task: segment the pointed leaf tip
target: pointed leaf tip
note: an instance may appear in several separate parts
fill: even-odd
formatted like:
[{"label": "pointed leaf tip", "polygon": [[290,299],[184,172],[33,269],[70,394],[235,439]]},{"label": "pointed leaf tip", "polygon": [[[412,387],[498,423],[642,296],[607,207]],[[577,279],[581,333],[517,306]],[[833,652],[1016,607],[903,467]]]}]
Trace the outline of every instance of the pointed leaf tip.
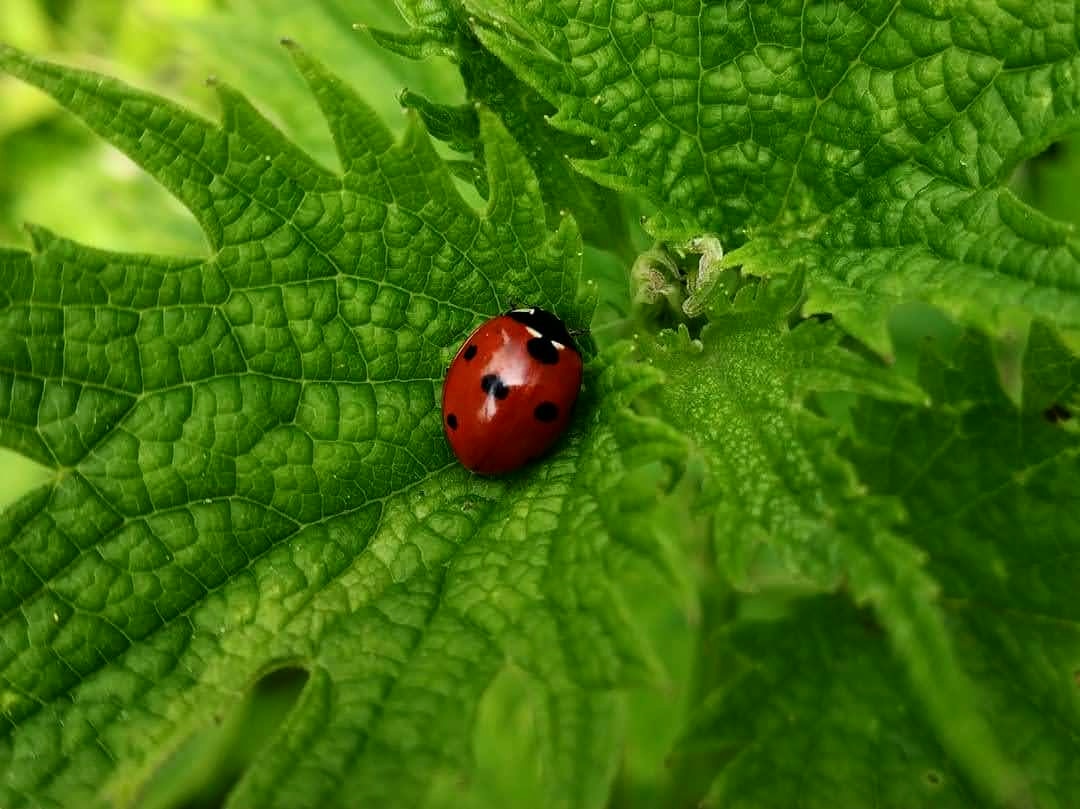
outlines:
[{"label": "pointed leaf tip", "polygon": [[27,222],[22,226],[30,238],[35,251],[39,253],[43,252],[52,244],[59,241],[60,237],[53,231],[43,226],[31,222]]}]

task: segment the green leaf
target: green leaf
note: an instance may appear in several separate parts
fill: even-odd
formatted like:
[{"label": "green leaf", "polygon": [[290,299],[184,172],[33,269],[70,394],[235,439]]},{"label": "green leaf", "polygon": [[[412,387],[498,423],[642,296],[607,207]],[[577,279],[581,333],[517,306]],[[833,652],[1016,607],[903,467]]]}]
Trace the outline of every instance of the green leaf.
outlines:
[{"label": "green leaf", "polygon": [[[892,374],[874,360],[862,359],[841,344],[842,335],[833,323],[803,321],[791,329],[786,316],[799,302],[798,285],[752,285],[741,289],[726,310],[717,310],[700,340],[690,340],[685,328],[654,347],[642,344],[643,355],[667,375],[659,406],[666,412],[680,411],[706,469],[701,503],[711,521],[712,555],[720,580],[739,592],[795,595],[846,590],[856,603],[870,605],[888,636],[935,739],[969,784],[967,788],[996,802],[1020,797],[1025,789],[1003,753],[986,717],[979,712],[939,602],[936,581],[926,573],[918,546],[900,533],[904,515],[895,499],[869,494],[842,452],[837,424],[812,412],[807,395],[818,386],[896,402],[896,407],[925,407],[927,394]],[[811,722],[798,728],[802,734],[818,733]],[[830,685],[823,683],[818,699],[825,699]]]},{"label": "green leaf", "polygon": [[1034,316],[1057,326],[1075,348],[1080,331],[1080,245],[1071,227],[1043,218],[1005,188],[1014,167],[1078,124],[1080,85],[1074,78],[1078,47],[1070,17],[1052,2],[900,5],[892,2],[813,4],[601,2],[597,0],[498,0],[512,26],[498,24],[499,15],[479,16],[475,36],[558,108],[551,124],[565,132],[594,139],[606,150],[602,158],[574,160],[577,170],[607,187],[644,195],[658,208],[651,228],[664,238],[680,242],[707,232],[719,234],[727,253],[723,264],[765,277],[806,270],[809,285],[803,313],[827,312],[882,354],[891,352],[886,313],[900,301],[928,301],[967,323],[996,335],[1020,335]]},{"label": "green leaf", "polygon": [[731,624],[715,639],[723,659],[730,661],[722,685],[711,695],[694,728],[680,746],[678,757],[709,753],[726,761],[702,805],[735,809],[799,806],[814,809],[839,806],[871,806],[900,809],[984,806],[955,769],[916,709],[905,681],[896,666],[884,633],[871,614],[857,611],[839,596],[796,600],[789,608],[790,614],[768,620],[757,617]]},{"label": "green leaf", "polygon": [[[0,242],[29,245],[23,225],[28,220],[63,230],[67,236],[98,245],[133,251],[148,250],[183,253],[202,249],[205,243],[191,216],[125,157],[84,130],[45,95],[9,76],[0,74],[0,214]],[[100,0],[94,3],[51,3],[40,0],[7,0],[0,11],[0,34],[7,42],[33,52],[63,53],[75,64],[103,66],[119,75],[138,76],[168,95],[196,88],[203,78],[186,70],[189,51],[184,22],[211,0]]]},{"label": "green leaf", "polygon": [[[209,246],[208,255],[113,254],[33,227],[34,252],[0,251],[0,457],[4,472],[27,476],[5,495],[0,530],[0,806],[352,805],[449,807],[854,806],[1066,806],[1079,788],[1075,537],[1077,270],[1075,232],[1020,203],[1067,211],[1012,169],[1076,128],[1074,10],[1049,4],[789,4],[567,0],[401,0],[404,32],[389,7],[364,12],[376,42],[412,58],[449,57],[459,71],[380,60],[370,41],[349,39],[342,0],[320,0],[304,11],[245,3],[192,27],[221,68],[221,125],[115,82],[0,50],[0,66],[49,91],[132,156],[194,214]],[[462,336],[513,299],[548,305],[591,334],[585,387],[573,428],[546,462],[500,480],[476,479],[455,466],[440,434],[439,380]],[[292,45],[271,65],[241,45],[272,32],[321,42],[340,76],[360,75],[379,112],[399,99],[411,111],[388,129],[351,88]],[[633,264],[625,213],[642,203],[656,244]],[[265,711],[259,694],[283,671],[297,690]]]},{"label": "green leaf", "polygon": [[[212,248],[208,257],[175,258],[97,251],[37,229],[34,254],[0,253],[0,443],[48,468],[49,482],[8,507],[0,527],[0,797],[3,806],[138,805],[162,765],[237,704],[268,670],[301,667],[310,675],[298,703],[227,795],[228,806],[342,805],[418,806],[435,771],[465,768],[476,707],[496,673],[511,663],[535,677],[554,698],[655,679],[656,664],[629,623],[608,567],[612,556],[651,554],[648,524],[626,525],[637,476],[680,460],[684,447],[668,427],[630,412],[631,401],[659,380],[654,372],[600,358],[591,362],[576,424],[553,456],[532,469],[499,481],[476,478],[455,464],[442,437],[438,390],[447,358],[469,329],[514,298],[552,307],[577,327],[588,322],[592,303],[578,292],[581,244],[573,218],[563,216],[550,231],[536,176],[494,115],[481,110],[479,119],[491,194],[483,215],[466,206],[415,117],[399,143],[352,90],[293,45],[289,51],[326,117],[343,171],[340,175],[321,166],[279,132],[238,91],[216,84],[224,115],[219,125],[106,77],[49,64],[0,46],[0,68],[48,92],[147,170],[194,214]],[[610,755],[616,732],[591,740],[573,727],[590,716],[570,703],[554,716],[558,774],[587,806],[595,788],[579,769],[586,742],[595,761]]]},{"label": "green leaf", "polygon": [[849,443],[848,452],[871,491],[900,498],[910,517],[904,535],[925,552],[928,572],[941,584],[941,597],[980,703],[1013,761],[1021,762],[1037,806],[1061,805],[1080,788],[1080,712],[1076,679],[1080,657],[1080,617],[1074,596],[1080,571],[1080,532],[1076,512],[1076,466],[1080,448],[1074,414],[1080,401],[1080,365],[1042,325],[1032,331],[1023,367],[1023,403],[1019,411],[995,382],[992,346],[968,334],[952,349],[928,348],[920,376],[936,407],[912,408],[865,400],[854,411],[858,440]]},{"label": "green leaf", "polygon": [[[358,86],[364,98],[396,134],[407,125],[396,96],[405,86],[449,100],[465,98],[461,80],[454,71],[437,71],[396,58],[350,28],[356,13],[347,0],[314,0],[301,6],[277,0],[218,3],[208,0],[99,0],[90,4],[66,3],[50,12],[56,42],[43,42],[0,20],[0,30],[10,43],[38,53],[61,51],[73,63],[101,68],[104,60],[112,74],[137,79],[169,97],[181,97],[196,110],[213,110],[213,98],[202,89],[208,75],[215,75],[273,111],[271,117],[306,151],[327,166],[336,166],[336,155],[315,101],[287,55],[276,43],[283,35],[318,44],[320,58],[342,76],[363,77]],[[16,244],[29,243],[21,229],[25,221],[35,222],[96,246],[129,251],[196,253],[205,249],[205,240],[189,213],[123,155],[86,132],[45,95],[6,75],[0,81],[0,128],[42,118],[39,124],[13,132],[0,147],[0,239]],[[399,19],[389,3],[386,8],[365,9],[365,15],[386,24]],[[16,3],[9,13],[26,21],[28,6],[40,6],[40,0]],[[8,0],[0,16],[13,4]]]},{"label": "green leaf", "polygon": [[473,743],[477,774],[465,782],[451,776],[431,790],[427,809],[462,807],[480,809],[496,806],[602,809],[606,806],[615,765],[620,752],[622,716],[621,702],[614,694],[580,689],[553,692],[517,669],[506,669],[497,676],[480,704]]},{"label": "green leaf", "polygon": [[[834,425],[805,411],[808,392],[820,388],[889,395],[902,401],[923,402],[926,397],[919,387],[890,374],[882,364],[862,359],[841,345],[842,335],[833,325],[808,320],[792,330],[787,326],[786,313],[798,305],[798,286],[779,284],[745,286],[727,311],[718,311],[700,339],[691,340],[686,329],[664,334],[658,346],[639,341],[640,354],[666,375],[661,407],[678,409],[684,418],[684,428],[698,445],[709,474],[702,506],[710,512],[718,537],[737,531],[736,541],[717,540],[714,549],[721,572],[739,589],[751,591],[779,582],[788,586],[832,589],[840,572],[835,537],[839,521],[868,519],[880,528],[896,518],[888,509],[877,518],[863,508],[864,500],[855,480],[835,459],[838,436]],[[837,495],[845,500],[844,508],[823,498]]]},{"label": "green leaf", "polygon": [[[356,4],[343,0],[317,0],[299,5],[282,0],[236,0],[192,21],[185,29],[185,41],[213,73],[274,110],[276,120],[280,120],[292,139],[315,157],[330,165],[337,157],[326,137],[325,126],[310,92],[285,53],[271,44],[284,37],[307,43],[318,43],[320,59],[339,76],[349,77],[364,100],[395,133],[403,129],[406,120],[400,113],[399,92],[406,87],[447,100],[464,100],[462,82],[455,72],[427,70],[423,65],[395,58],[351,28],[359,19]],[[367,3],[362,13],[368,23],[390,26],[400,18],[391,4]]]},{"label": "green leaf", "polygon": [[[484,105],[497,114],[529,160],[538,180],[551,219],[569,210],[581,224],[587,242],[619,253],[626,259],[633,253],[622,203],[618,196],[576,173],[571,166],[572,159],[599,155],[595,143],[554,130],[548,123],[553,108],[482,46],[471,31],[478,9],[443,0],[424,2],[406,1],[399,6],[412,28],[408,34],[398,34],[375,27],[368,29],[376,41],[393,52],[415,59],[437,54],[449,57],[458,64],[469,100]],[[433,134],[460,150],[475,152],[475,160],[482,164],[484,157],[482,145],[475,142],[475,125],[468,107],[458,108],[433,103],[413,92],[402,97],[403,104],[419,111]],[[462,173],[463,179],[471,180],[471,173]]]}]

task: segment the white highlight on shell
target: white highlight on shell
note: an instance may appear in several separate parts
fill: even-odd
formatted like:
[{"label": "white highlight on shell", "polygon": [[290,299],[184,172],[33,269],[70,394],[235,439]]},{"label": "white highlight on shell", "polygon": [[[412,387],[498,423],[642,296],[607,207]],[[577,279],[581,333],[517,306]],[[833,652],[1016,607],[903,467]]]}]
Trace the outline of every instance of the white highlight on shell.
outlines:
[{"label": "white highlight on shell", "polygon": [[541,332],[531,327],[526,326],[527,331],[532,337],[536,338],[540,338],[543,336]]},{"label": "white highlight on shell", "polygon": [[557,350],[562,351],[567,347],[565,345],[557,341],[552,340],[551,343]]}]

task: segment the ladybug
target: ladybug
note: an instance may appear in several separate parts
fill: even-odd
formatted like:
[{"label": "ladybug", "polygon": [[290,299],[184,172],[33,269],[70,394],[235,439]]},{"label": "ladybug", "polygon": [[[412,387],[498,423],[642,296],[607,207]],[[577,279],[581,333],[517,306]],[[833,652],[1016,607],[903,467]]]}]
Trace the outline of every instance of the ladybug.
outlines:
[{"label": "ladybug", "polygon": [[510,310],[481,324],[466,340],[449,366],[443,391],[442,410],[444,430],[452,450],[463,465],[479,475],[493,475],[511,471],[543,455],[567,427],[580,390],[583,371],[583,360],[565,324],[554,314],[536,307]]}]

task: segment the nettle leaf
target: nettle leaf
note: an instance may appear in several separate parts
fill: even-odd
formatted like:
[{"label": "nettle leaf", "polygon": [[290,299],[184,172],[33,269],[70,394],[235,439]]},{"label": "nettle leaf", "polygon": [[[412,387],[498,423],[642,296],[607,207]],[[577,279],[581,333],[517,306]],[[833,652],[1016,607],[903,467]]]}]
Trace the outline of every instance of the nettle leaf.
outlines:
[{"label": "nettle leaf", "polygon": [[[778,284],[745,286],[726,310],[717,309],[700,339],[691,339],[686,328],[662,334],[659,342],[637,341],[638,354],[666,374],[662,397],[665,408],[677,408],[687,432],[702,449],[702,462],[710,469],[701,506],[713,516],[718,538],[737,531],[738,541],[716,540],[714,552],[722,572],[738,589],[752,591],[767,588],[772,580],[818,589],[832,589],[840,575],[837,533],[838,521],[848,519],[879,530],[896,520],[896,511],[877,502],[867,511],[856,479],[837,457],[838,432],[834,423],[806,412],[805,397],[818,388],[887,396],[909,402],[925,402],[926,394],[916,385],[855,354],[841,344],[844,335],[831,323],[804,321],[792,330],[786,316],[798,303],[798,285]],[[825,501],[823,491],[844,497],[846,507]]]},{"label": "nettle leaf", "polygon": [[475,15],[474,35],[559,109],[550,122],[562,131],[594,139],[607,151],[603,158],[574,160],[575,168],[605,186],[644,195],[659,209],[651,227],[659,236],[678,241],[714,231],[728,252],[723,264],[767,277],[805,269],[809,278],[804,313],[828,312],[882,354],[891,350],[885,315],[897,302],[919,300],[935,304],[968,324],[1002,336],[1022,334],[1032,317],[1046,318],[1075,346],[1080,335],[1080,244],[1072,228],[1048,219],[1021,203],[1007,187],[1013,168],[1077,126],[1080,100],[1074,6],[1044,0],[1026,3],[769,3],[566,0],[499,0],[500,14]]},{"label": "nettle leaf", "polygon": [[598,359],[591,363],[576,425],[552,458],[530,470],[500,481],[475,478],[454,463],[442,437],[438,395],[446,360],[469,329],[514,298],[554,308],[577,327],[588,322],[592,303],[578,294],[580,239],[570,216],[549,231],[536,176],[493,114],[479,112],[491,195],[482,216],[465,204],[415,118],[399,144],[349,88],[294,46],[289,51],[327,119],[344,173],[338,176],[314,162],[227,85],[216,86],[224,113],[220,126],[106,77],[36,61],[10,48],[0,48],[0,67],[49,93],[151,173],[194,214],[210,242],[209,257],[175,258],[102,252],[37,230],[35,253],[0,252],[0,443],[50,470],[48,483],[7,506],[0,529],[0,802],[5,806],[137,805],[156,772],[202,730],[222,720],[260,678],[280,667],[303,668],[309,677],[296,706],[229,794],[227,806],[350,805],[417,806],[439,773],[465,767],[476,706],[497,673],[511,665],[534,678],[554,705],[549,765],[570,788],[573,805],[594,805],[595,782],[581,776],[575,755],[601,761],[618,737],[591,738],[574,727],[594,691],[653,677],[654,665],[627,621],[607,568],[609,556],[647,553],[647,524],[625,525],[636,470],[681,457],[682,445],[663,425],[629,413],[630,399],[658,381],[655,373]]},{"label": "nettle leaf", "polygon": [[[395,96],[397,88],[404,86],[449,99],[463,97],[461,79],[451,71],[428,71],[424,65],[398,59],[387,59],[384,51],[367,38],[358,36],[349,26],[354,21],[355,5],[345,0],[313,0],[300,5],[284,0],[237,0],[194,16],[185,28],[182,46],[197,53],[198,61],[273,112],[297,144],[326,165],[335,165],[336,156],[326,137],[325,125],[307,87],[285,54],[267,45],[284,35],[302,42],[318,43],[320,60],[339,75],[349,77],[367,102],[393,131],[401,130],[405,121]],[[400,17],[390,3],[364,8],[369,22],[391,23]]]},{"label": "nettle leaf", "polygon": [[465,781],[458,776],[444,788],[431,790],[435,797],[425,805],[430,809],[488,809],[499,806],[544,807],[607,807],[615,767],[622,750],[610,744],[610,737],[622,737],[622,700],[615,694],[581,690],[552,693],[518,673],[506,670],[493,684],[479,707],[474,746],[477,764],[476,777]]},{"label": "nettle leaf", "polygon": [[[752,285],[741,290],[726,311],[718,310],[698,341],[685,333],[670,333],[658,345],[640,344],[640,353],[667,375],[659,404],[665,412],[679,412],[705,467],[701,504],[711,520],[712,557],[721,581],[741,593],[802,594],[846,592],[852,600],[872,609],[897,659],[879,651],[871,667],[894,665],[881,689],[906,686],[896,698],[909,700],[907,686],[917,701],[916,715],[903,728],[883,728],[887,713],[845,733],[861,738],[855,746],[835,739],[836,749],[858,749],[883,735],[915,732],[917,745],[944,750],[947,761],[939,766],[957,769],[965,780],[964,791],[995,801],[1019,800],[1026,790],[975,700],[971,679],[959,664],[960,654],[939,600],[937,583],[925,568],[921,544],[904,535],[905,516],[899,500],[868,491],[850,461],[842,456],[842,435],[835,422],[812,411],[808,395],[819,387],[895,403],[893,407],[926,408],[928,395],[876,362],[852,353],[835,323],[809,320],[790,328],[787,315],[798,304],[798,287]],[[755,741],[757,762],[744,761],[728,766],[777,769],[768,787],[772,805],[787,805],[782,796],[802,794],[802,778],[846,778],[833,770],[832,747],[818,757],[802,756],[786,783],[788,744],[773,744],[777,732],[812,749],[831,733],[820,726],[818,709],[856,668],[817,673],[791,698],[805,703],[799,712],[778,708],[762,719],[764,727],[781,713],[785,727],[764,732],[741,725],[723,733],[766,736]],[[897,778],[887,762],[875,759],[850,765],[856,781]],[[741,777],[723,769],[714,790],[722,806],[741,790]],[[795,645],[815,642],[795,617],[786,631]],[[759,664],[765,679],[785,670],[776,657]],[[747,694],[736,685],[728,696],[743,703]],[[808,647],[799,657],[820,653]],[[742,799],[753,806],[752,791]]]},{"label": "nettle leaf", "polygon": [[733,622],[713,640],[727,664],[721,684],[710,696],[677,755],[708,752],[726,761],[701,805],[729,809],[796,806],[818,809],[840,805],[903,809],[986,806],[957,771],[912,702],[906,678],[896,664],[887,637],[870,613],[857,611],[842,596],[798,599],[789,606],[790,615]]},{"label": "nettle leaf", "polygon": [[450,58],[458,65],[470,104],[458,107],[435,103],[412,91],[401,94],[402,104],[419,112],[432,134],[473,157],[460,162],[454,172],[485,195],[483,142],[477,141],[474,104],[479,103],[496,113],[528,159],[539,180],[549,217],[556,217],[569,210],[581,224],[585,241],[617,252],[629,259],[633,252],[620,196],[576,172],[570,162],[576,158],[595,158],[601,154],[595,142],[558,131],[547,124],[554,108],[482,45],[471,32],[474,11],[453,0],[437,0],[433,2],[408,0],[398,5],[411,29],[405,34],[365,27],[380,45],[398,54],[415,59],[437,55]]},{"label": "nettle leaf", "polygon": [[984,340],[966,334],[953,349],[928,348],[922,362],[921,381],[938,406],[918,409],[864,399],[854,411],[858,437],[847,445],[847,452],[872,492],[901,499],[910,518],[902,533],[924,551],[928,571],[941,586],[941,598],[983,712],[992,719],[996,734],[1014,761],[1024,763],[1024,775],[1038,806],[1060,805],[1080,788],[1080,697],[1077,690],[1080,655],[1080,615],[1075,596],[1080,574],[1080,533],[1076,497],[1079,444],[1074,416],[1080,403],[1080,364],[1044,326],[1032,330],[1023,369],[1023,402],[1019,410],[993,380],[994,348]]}]

